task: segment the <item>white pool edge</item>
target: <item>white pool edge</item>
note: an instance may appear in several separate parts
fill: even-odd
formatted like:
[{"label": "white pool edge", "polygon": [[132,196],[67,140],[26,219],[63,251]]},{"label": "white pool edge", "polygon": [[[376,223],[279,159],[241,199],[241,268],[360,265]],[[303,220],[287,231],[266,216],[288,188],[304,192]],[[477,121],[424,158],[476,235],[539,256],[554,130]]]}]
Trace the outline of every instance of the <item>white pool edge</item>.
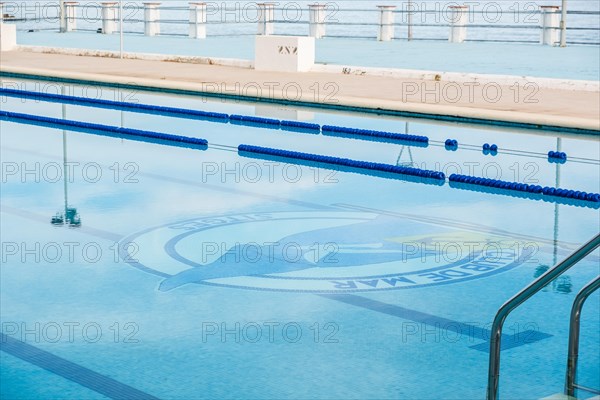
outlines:
[{"label": "white pool edge", "polygon": [[[417,115],[440,116],[481,121],[498,122],[519,125],[523,124],[540,128],[547,127],[573,129],[596,133],[600,131],[600,122],[592,119],[538,114],[514,111],[502,111],[470,107],[463,107],[421,103],[407,103],[388,100],[351,97],[338,97],[338,104],[346,108],[361,110],[370,110],[399,113],[409,113]],[[131,77],[93,73],[49,70],[34,68],[2,66],[2,73],[32,76],[38,78],[54,78],[96,83],[110,85],[121,85],[128,86],[132,84]],[[227,96],[220,88],[212,88],[200,83],[142,78],[135,78],[135,86],[141,89],[148,88],[168,91],[173,90],[220,96]],[[324,104],[316,102],[310,94],[304,94],[295,103],[306,105],[325,106]],[[274,92],[268,100],[289,102],[282,93]],[[247,95],[251,98],[262,98],[262,93],[249,88]]]}]

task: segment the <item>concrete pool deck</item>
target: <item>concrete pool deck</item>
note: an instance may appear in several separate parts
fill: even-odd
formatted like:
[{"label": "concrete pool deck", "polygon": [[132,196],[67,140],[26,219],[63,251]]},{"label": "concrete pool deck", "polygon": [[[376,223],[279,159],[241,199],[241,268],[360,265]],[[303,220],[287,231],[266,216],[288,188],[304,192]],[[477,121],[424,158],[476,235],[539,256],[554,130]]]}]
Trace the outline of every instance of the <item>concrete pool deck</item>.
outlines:
[{"label": "concrete pool deck", "polygon": [[460,80],[448,80],[441,76],[435,78],[410,76],[380,76],[365,74],[322,72],[296,73],[281,73],[256,71],[245,66],[229,66],[141,59],[124,59],[63,54],[40,53],[27,51],[2,52],[0,67],[3,76],[32,76],[113,85],[117,84],[149,89],[173,90],[206,95],[244,98],[254,100],[294,103],[324,107],[345,108],[396,114],[408,113],[436,118],[454,118],[496,123],[524,125],[600,132],[600,92],[596,90],[559,89],[537,84],[515,76],[513,83],[508,76],[500,82],[480,74],[478,81]]},{"label": "concrete pool deck", "polygon": [[[519,76],[531,76],[549,78],[579,80],[597,80],[600,73],[600,46],[590,46],[574,45],[564,48],[518,43],[490,43],[468,42],[458,44],[445,41],[415,41],[409,42],[400,40],[381,42],[375,40],[340,38],[323,38],[316,41],[316,62],[330,66],[356,66],[372,68],[437,71]],[[220,59],[253,60],[255,49],[255,35],[222,37],[212,36],[202,40],[171,36],[148,36],[128,34],[124,36],[124,51],[131,53],[158,53],[166,55],[199,56]],[[28,46],[39,46],[66,49],[82,49],[106,51],[119,51],[119,35],[107,35],[85,32],[70,32],[66,34],[46,31],[36,32],[26,32],[18,31],[17,44]]]}]

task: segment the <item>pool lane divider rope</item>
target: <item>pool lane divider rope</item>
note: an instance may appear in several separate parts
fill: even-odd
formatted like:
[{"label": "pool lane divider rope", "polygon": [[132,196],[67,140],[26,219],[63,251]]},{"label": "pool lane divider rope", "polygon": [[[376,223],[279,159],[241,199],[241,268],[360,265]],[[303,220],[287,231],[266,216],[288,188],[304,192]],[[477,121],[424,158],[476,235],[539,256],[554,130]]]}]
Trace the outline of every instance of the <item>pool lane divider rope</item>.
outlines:
[{"label": "pool lane divider rope", "polygon": [[285,130],[297,132],[302,132],[306,133],[319,134],[321,130],[321,126],[319,124],[296,121],[282,120],[280,126],[282,130]]},{"label": "pool lane divider rope", "polygon": [[275,129],[280,129],[281,122],[280,120],[260,117],[239,115],[234,114],[229,116],[229,120],[231,124],[241,125],[248,124],[264,126],[269,127]]},{"label": "pool lane divider rope", "polygon": [[[577,191],[559,188],[545,187],[538,185],[530,185],[522,183],[504,181],[456,174],[449,175],[450,186],[454,188],[473,190],[497,194],[507,194],[513,192],[511,195],[515,197],[522,197],[553,202],[558,202],[571,205],[582,206],[590,206],[592,203],[596,209],[600,204],[600,194],[581,191]],[[520,195],[515,195],[515,191]]]},{"label": "pool lane divider rope", "polygon": [[[241,125],[305,133],[320,134],[322,129],[319,124],[297,121],[281,120],[252,116],[211,112],[197,110],[109,100],[88,98],[75,96],[54,94],[3,88],[0,88],[0,95],[12,97],[77,105],[87,105],[106,108],[175,116],[191,117],[196,119],[222,123],[230,123],[234,125]],[[429,139],[424,136],[408,135],[370,130],[366,130],[335,126],[323,126],[323,135],[340,136],[344,134],[356,139],[371,140],[377,138],[387,141],[392,141],[410,143],[418,146],[427,147]]]},{"label": "pool lane divider rope", "polygon": [[[289,160],[295,160],[369,171],[382,174],[401,175],[417,179],[409,179],[421,183],[435,182],[439,187],[445,184],[446,177],[443,172],[427,170],[388,164],[370,162],[277,149],[242,144],[237,147],[238,153],[243,156],[250,154],[264,157],[274,157]],[[515,196],[579,206],[588,206],[592,203],[594,208],[600,207],[600,194],[512,182],[456,174],[452,174],[448,179],[452,188],[475,190],[472,188],[478,186],[480,191],[496,194],[506,194],[510,192],[521,192],[521,196]],[[4,111],[0,111],[0,120],[72,130],[96,133],[100,132],[108,136],[129,138],[135,140],[165,142],[174,145],[188,145],[204,150],[208,149],[208,141],[205,139],[99,124]]]},{"label": "pool lane divider rope", "polygon": [[397,133],[371,130],[350,128],[337,126],[325,125],[321,127],[323,135],[359,139],[367,138],[370,139],[374,138],[386,141],[405,143],[410,143],[415,146],[422,147],[428,147],[429,143],[429,138],[424,136],[417,135],[401,134]]},{"label": "pool lane divider rope", "polygon": [[[206,121],[258,127],[304,133],[308,133],[364,140],[372,140],[402,144],[406,144],[418,147],[429,147],[429,138],[425,136],[370,130],[328,125],[320,126],[319,124],[285,120],[281,120],[252,116],[236,115],[198,110],[110,100],[38,92],[14,89],[0,88],[0,95],[11,97],[30,99],[41,101],[56,102],[77,105],[89,105],[103,108],[129,110],[135,112],[142,112],[172,116],[184,116]],[[550,151],[547,155],[549,163],[557,163],[564,164],[567,160],[566,153]],[[496,156],[499,149],[497,145],[487,143],[482,146],[483,154]],[[459,148],[456,140],[448,139],[445,143],[446,150],[455,151]]]},{"label": "pool lane divider rope", "polygon": [[[600,194],[569,190],[559,188],[543,187],[539,185],[530,185],[522,183],[497,180],[456,174],[452,174],[448,179],[452,188],[465,189],[495,194],[503,194],[518,197],[551,202],[559,202],[564,204],[597,208],[600,204]],[[439,186],[444,185],[446,177],[442,172],[432,171],[386,164],[376,163],[305,153],[242,144],[238,148],[239,155],[256,154],[264,156],[306,161],[311,162],[377,171],[387,173],[404,175],[431,180],[437,180]]]},{"label": "pool lane divider rope", "polygon": [[[0,88],[0,95],[43,101],[59,102],[77,105],[87,104],[99,107],[115,109],[115,108],[137,112],[190,117],[201,120],[238,125],[251,126],[304,133],[322,134],[328,136],[367,140],[374,140],[402,144],[408,144],[418,147],[429,147],[429,138],[425,136],[404,134],[389,132],[328,125],[321,126],[317,124],[297,121],[281,120],[260,117],[221,113],[189,109],[128,102],[89,98],[85,97],[55,94],[4,88]],[[550,151],[548,155],[548,162],[565,163],[567,159],[566,153]],[[485,143],[482,147],[485,155],[498,155],[498,145]],[[454,151],[458,150],[458,141],[449,139],[444,143],[447,150]]]},{"label": "pool lane divider rope", "polygon": [[108,100],[46,93],[0,88],[0,95],[42,101],[57,102],[78,105],[86,104],[104,108],[116,108],[139,112],[143,112],[158,113],[172,115],[181,115],[209,121],[226,123],[230,120],[228,114],[180,108],[161,106],[147,104]]},{"label": "pool lane divider rope", "polygon": [[441,172],[400,166],[388,164],[368,162],[342,158],[278,149],[242,144],[237,147],[240,155],[252,154],[298,160],[338,166],[362,169],[386,173],[405,175],[413,177],[435,180],[445,183],[445,174]]},{"label": "pool lane divider rope", "polygon": [[0,111],[0,120],[5,120],[13,122],[25,123],[62,128],[68,130],[77,130],[86,132],[93,131],[94,133],[101,132],[110,136],[124,137],[136,140],[154,140],[181,145],[190,145],[201,149],[206,150],[209,142],[205,139],[142,130],[90,123],[80,121],[55,118],[4,111]]}]

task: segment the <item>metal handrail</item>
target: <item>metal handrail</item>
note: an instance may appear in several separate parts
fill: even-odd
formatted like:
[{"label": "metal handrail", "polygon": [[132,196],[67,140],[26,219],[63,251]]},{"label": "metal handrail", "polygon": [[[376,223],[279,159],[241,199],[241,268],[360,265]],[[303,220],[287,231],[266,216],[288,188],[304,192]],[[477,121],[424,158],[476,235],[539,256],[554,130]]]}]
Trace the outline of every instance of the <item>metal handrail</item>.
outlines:
[{"label": "metal handrail", "polygon": [[505,320],[512,311],[545,287],[552,281],[572,267],[597,248],[600,247],[600,234],[598,234],[562,261],[542,275],[501,306],[496,315],[492,325],[490,347],[489,369],[487,395],[487,400],[497,400],[499,388],[500,356],[502,330]]},{"label": "metal handrail", "polygon": [[582,387],[575,383],[579,348],[580,326],[580,319],[582,307],[589,296],[594,292],[600,288],[600,275],[584,287],[577,295],[574,301],[571,312],[570,320],[568,353],[566,379],[565,386],[565,394],[569,396],[574,396],[575,389],[578,388],[594,393],[599,394],[597,390]]}]

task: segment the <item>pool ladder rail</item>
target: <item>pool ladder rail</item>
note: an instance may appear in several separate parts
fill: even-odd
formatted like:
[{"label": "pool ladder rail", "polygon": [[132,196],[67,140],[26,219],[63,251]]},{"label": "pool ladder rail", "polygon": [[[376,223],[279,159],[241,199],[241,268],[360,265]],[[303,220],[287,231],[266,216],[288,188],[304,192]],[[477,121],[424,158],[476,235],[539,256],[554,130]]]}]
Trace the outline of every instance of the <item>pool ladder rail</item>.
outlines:
[{"label": "pool ladder rail", "polygon": [[[558,277],[574,266],[600,246],[600,234],[598,234],[575,251],[565,259],[547,271],[501,306],[496,315],[493,322],[491,335],[487,395],[487,400],[497,400],[499,393],[499,383],[501,340],[503,324],[510,313]],[[573,303],[570,318],[568,354],[566,379],[564,391],[564,398],[573,398],[576,389],[600,395],[600,390],[582,386],[575,382],[579,349],[580,321],[581,310],[588,297],[600,287],[600,275],[586,285],[577,295]]]}]

